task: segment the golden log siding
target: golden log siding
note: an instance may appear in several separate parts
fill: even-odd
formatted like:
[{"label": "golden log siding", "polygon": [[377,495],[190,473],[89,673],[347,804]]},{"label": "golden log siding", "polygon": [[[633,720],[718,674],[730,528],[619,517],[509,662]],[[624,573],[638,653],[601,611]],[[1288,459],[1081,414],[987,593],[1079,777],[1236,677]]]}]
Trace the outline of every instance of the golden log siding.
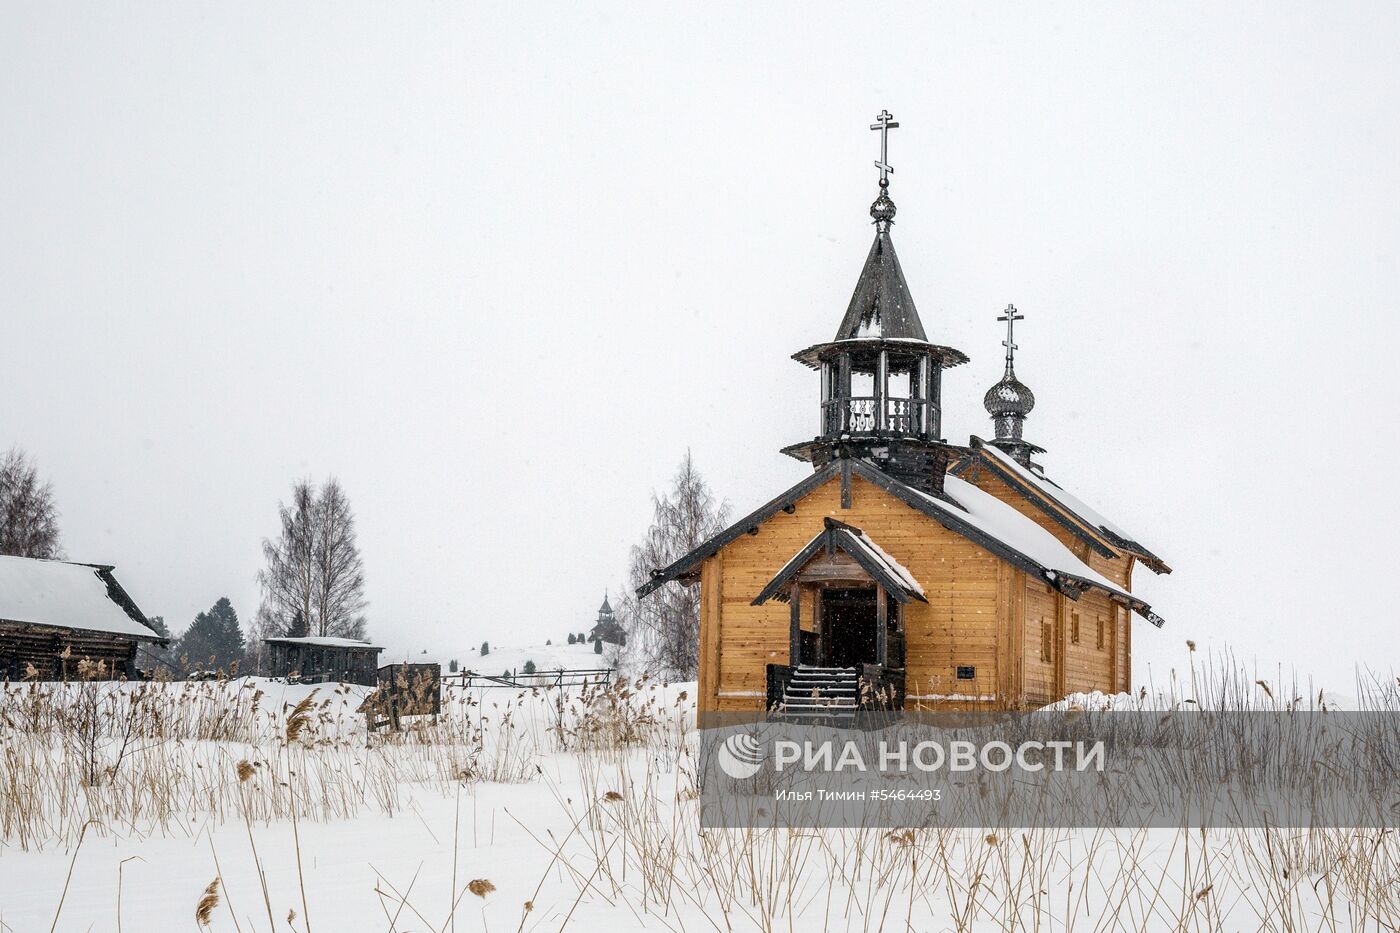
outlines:
[{"label": "golden log siding", "polygon": [[813,466],[814,474],[668,567],[656,569],[639,597],[664,584],[700,584],[698,700],[702,711],[779,709],[784,715],[839,722],[859,708],[964,709],[1034,708],[1074,692],[1130,690],[1132,653],[1131,611],[1160,626],[1162,621],[1130,588],[1138,563],[1160,574],[1171,570],[1160,558],[1048,478],[1034,457],[1046,451],[1023,437],[1024,421],[1035,405],[1034,393],[1014,374],[1014,326],[1025,316],[1010,305],[998,319],[1006,325],[1004,375],[983,397],[995,439],[954,446],[941,438],[943,373],[969,360],[961,351],[929,341],[894,249],[891,232],[896,211],[883,170],[878,196],[870,209],[876,235],[834,339],[799,350],[792,358],[820,373],[820,434],[782,451]]}]

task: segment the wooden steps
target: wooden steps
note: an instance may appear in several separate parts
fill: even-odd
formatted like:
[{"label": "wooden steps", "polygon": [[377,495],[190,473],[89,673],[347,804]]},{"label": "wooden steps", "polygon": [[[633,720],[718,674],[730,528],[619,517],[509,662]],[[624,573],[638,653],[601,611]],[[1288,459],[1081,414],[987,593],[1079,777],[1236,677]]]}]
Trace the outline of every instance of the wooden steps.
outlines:
[{"label": "wooden steps", "polygon": [[786,687],[780,713],[785,720],[810,724],[824,724],[836,726],[848,726],[853,723],[858,705],[858,672],[856,668],[838,668],[807,666],[798,666]]}]

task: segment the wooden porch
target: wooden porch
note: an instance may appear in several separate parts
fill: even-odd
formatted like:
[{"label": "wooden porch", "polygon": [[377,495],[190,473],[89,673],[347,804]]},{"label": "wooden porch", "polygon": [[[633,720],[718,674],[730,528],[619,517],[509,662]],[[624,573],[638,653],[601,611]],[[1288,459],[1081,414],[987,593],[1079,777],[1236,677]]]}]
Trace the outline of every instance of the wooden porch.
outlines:
[{"label": "wooden porch", "polygon": [[859,529],[827,517],[823,531],[787,563],[753,602],[757,605],[771,598],[789,603],[789,663],[767,665],[766,697],[768,709],[801,710],[805,714],[819,714],[824,707],[845,715],[858,711],[903,709],[905,694],[905,638],[902,607],[913,600],[926,601],[922,589],[912,575]]}]

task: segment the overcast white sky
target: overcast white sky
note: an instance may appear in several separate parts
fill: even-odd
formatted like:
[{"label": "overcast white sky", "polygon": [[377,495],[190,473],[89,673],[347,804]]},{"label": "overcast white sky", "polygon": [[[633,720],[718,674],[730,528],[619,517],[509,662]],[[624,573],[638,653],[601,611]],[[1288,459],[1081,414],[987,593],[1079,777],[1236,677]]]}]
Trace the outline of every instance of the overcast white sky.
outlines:
[{"label": "overcast white sky", "polygon": [[338,475],[355,502],[368,574],[371,636],[396,647],[546,639],[585,627],[649,517],[649,502],[688,445],[716,488],[742,513],[798,480],[808,468],[776,451],[815,432],[817,380],[787,355],[835,332],[869,243],[876,112],[891,109],[897,246],[928,335],[973,357],[945,377],[947,437],[990,433],[979,398],[1000,373],[998,310],[1013,301],[1024,311],[1018,372],[1040,399],[1027,429],[1052,474],[1170,560],[1176,574],[1137,580],[1169,625],[1137,631],[1138,674],[1182,660],[1184,638],[1316,672],[1345,690],[1356,662],[1390,667],[1396,652],[1396,294],[1400,294],[1399,7],[1393,4],[936,5],[928,4],[216,4],[7,3],[0,10],[0,295],[5,331],[0,446],[23,445],[57,486],[69,557],[111,563],[143,608],[180,628],[222,594],[252,617],[261,544],[294,477]]}]

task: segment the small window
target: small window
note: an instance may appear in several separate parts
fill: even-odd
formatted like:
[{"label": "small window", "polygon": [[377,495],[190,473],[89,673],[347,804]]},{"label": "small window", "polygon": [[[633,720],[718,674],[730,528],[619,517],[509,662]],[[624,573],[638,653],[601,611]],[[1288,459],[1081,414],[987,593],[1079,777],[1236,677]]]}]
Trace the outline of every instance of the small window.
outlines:
[{"label": "small window", "polygon": [[1047,663],[1053,661],[1053,627],[1047,620],[1041,619],[1041,661]]},{"label": "small window", "polygon": [[976,675],[976,670],[975,666],[957,666],[956,671],[956,676],[958,680],[974,680]]},{"label": "small window", "polygon": [[1106,646],[1105,627],[1105,621],[1101,616],[1096,619],[1097,626],[1096,639],[1096,648],[1102,649]]},{"label": "small window", "polygon": [[1080,643],[1080,617],[1079,613],[1075,612],[1071,614],[1071,629],[1070,633],[1071,639],[1071,643],[1076,645]]}]

